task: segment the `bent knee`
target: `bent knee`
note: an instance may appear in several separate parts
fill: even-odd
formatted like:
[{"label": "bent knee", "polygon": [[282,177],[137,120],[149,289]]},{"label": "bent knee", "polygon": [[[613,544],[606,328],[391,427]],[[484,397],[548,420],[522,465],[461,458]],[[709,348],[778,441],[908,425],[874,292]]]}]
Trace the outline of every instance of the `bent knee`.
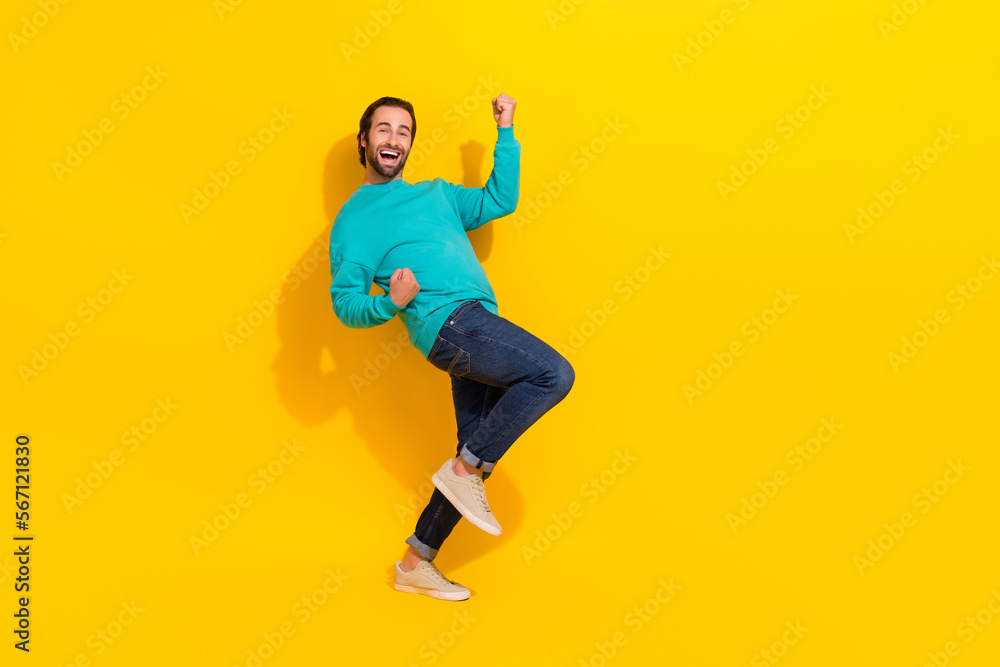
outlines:
[{"label": "bent knee", "polygon": [[559,361],[554,367],[553,370],[554,377],[552,385],[553,394],[557,396],[559,401],[563,399],[569,392],[575,381],[575,371],[571,364],[564,358],[560,354]]}]

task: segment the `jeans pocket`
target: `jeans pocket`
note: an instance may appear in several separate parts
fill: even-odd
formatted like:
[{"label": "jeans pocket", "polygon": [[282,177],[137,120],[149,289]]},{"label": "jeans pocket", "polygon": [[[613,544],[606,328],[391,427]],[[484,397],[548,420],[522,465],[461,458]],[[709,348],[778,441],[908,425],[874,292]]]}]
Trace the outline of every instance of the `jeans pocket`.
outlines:
[{"label": "jeans pocket", "polygon": [[450,374],[459,377],[468,373],[471,368],[470,364],[471,360],[469,353],[458,346],[443,338],[439,335],[429,354],[428,361],[437,368]]},{"label": "jeans pocket", "polygon": [[[471,301],[455,311],[448,319],[445,324],[452,330],[463,335],[468,336],[486,342],[490,342],[491,338],[481,334],[469,330],[475,326],[475,318],[469,319],[469,316],[477,314],[469,311],[477,310],[486,311],[478,301]],[[463,316],[465,316],[465,328],[456,324]]]}]

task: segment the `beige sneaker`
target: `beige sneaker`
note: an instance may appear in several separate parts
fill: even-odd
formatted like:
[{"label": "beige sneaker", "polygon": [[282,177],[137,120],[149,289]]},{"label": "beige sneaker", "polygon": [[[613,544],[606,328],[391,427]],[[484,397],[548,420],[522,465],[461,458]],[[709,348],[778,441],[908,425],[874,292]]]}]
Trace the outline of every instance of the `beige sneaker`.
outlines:
[{"label": "beige sneaker", "polygon": [[492,513],[487,501],[481,474],[473,474],[463,477],[456,475],[452,470],[452,459],[448,459],[432,477],[432,482],[462,515],[477,527],[492,535],[501,535],[502,529]]},{"label": "beige sneaker", "polygon": [[437,599],[455,601],[467,600],[471,595],[469,589],[443,576],[431,560],[421,560],[410,572],[404,572],[401,568],[401,562],[397,561],[395,565],[394,587],[396,591],[422,594]]}]

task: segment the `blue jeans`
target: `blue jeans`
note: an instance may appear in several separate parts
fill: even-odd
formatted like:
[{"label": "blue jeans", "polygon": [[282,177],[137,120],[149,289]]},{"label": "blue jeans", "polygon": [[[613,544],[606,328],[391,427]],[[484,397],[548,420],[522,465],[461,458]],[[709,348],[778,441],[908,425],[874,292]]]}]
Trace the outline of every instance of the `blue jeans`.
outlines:
[{"label": "blue jeans", "polygon": [[[489,312],[477,301],[466,301],[446,319],[429,353],[428,362],[450,375],[458,432],[457,455],[483,472],[484,481],[488,478],[497,462],[522,433],[567,395],[575,379],[574,370],[566,359],[546,343],[505,319]],[[406,541],[425,558],[432,559],[462,516],[437,488],[419,518],[414,533]]]}]

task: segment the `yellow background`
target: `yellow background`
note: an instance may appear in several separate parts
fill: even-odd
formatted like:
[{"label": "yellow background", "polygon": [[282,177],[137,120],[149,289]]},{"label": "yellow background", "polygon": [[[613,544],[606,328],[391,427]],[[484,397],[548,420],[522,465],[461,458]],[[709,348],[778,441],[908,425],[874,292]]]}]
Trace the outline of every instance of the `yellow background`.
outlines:
[{"label": "yellow background", "polygon": [[[467,3],[454,1],[317,3],[246,0],[222,11],[218,2],[68,2],[49,19],[35,0],[4,3],[2,268],[4,497],[12,496],[14,437],[31,437],[31,654],[12,649],[13,555],[0,556],[3,664],[240,665],[269,665],[651,665],[924,665],[931,655],[961,667],[996,664],[1000,651],[997,555],[997,329],[1000,280],[981,280],[1000,245],[996,209],[997,3],[776,1]],[[481,185],[489,175],[496,130],[487,99],[499,91],[516,98],[515,133],[522,146],[520,209],[472,236],[506,317],[567,352],[578,374],[573,392],[514,445],[487,487],[504,534],[496,539],[461,522],[436,559],[441,571],[474,591],[464,604],[393,592],[390,574],[428,494],[427,478],[455,448],[448,378],[399,341],[401,324],[349,331],[331,313],[326,242],[334,214],[363,178],[354,140],[361,112],[382,94],[411,100],[417,112],[417,139],[432,141],[403,177]],[[845,229],[897,179],[906,189],[853,243]],[[239,170],[197,216],[180,212],[233,160]],[[69,174],[53,168],[104,121],[114,126]],[[767,143],[768,158],[725,200],[717,186]],[[197,553],[190,540],[241,498],[251,502]],[[276,110],[293,116],[251,160],[243,142],[269,126]],[[294,442],[301,450],[264,486],[252,476]],[[820,432],[828,441],[798,470],[788,455]],[[890,362],[922,324],[933,332],[905,364]],[[935,158],[915,181],[905,169],[923,152]],[[797,297],[782,314],[768,313],[780,289]],[[760,505],[745,524],[731,524],[744,499]],[[707,391],[688,400],[700,371],[716,375]],[[121,435],[146,424],[145,440],[130,450]],[[671,255],[661,267],[647,272],[652,247]],[[42,371],[23,374],[53,339]],[[934,155],[934,139],[950,128],[953,142]],[[97,488],[67,506],[89,475]],[[898,539],[888,532],[908,512],[910,525]],[[958,308],[957,285],[979,290]],[[743,354],[712,368],[737,341]],[[157,400],[178,406],[158,423]],[[143,98],[123,117],[122,95]],[[805,118],[790,136],[782,118]],[[302,597],[324,600],[305,616]],[[88,298],[106,302],[86,320]],[[14,550],[12,516],[2,539]],[[681,587],[664,603],[663,583]],[[831,438],[821,419],[842,425]]]}]

